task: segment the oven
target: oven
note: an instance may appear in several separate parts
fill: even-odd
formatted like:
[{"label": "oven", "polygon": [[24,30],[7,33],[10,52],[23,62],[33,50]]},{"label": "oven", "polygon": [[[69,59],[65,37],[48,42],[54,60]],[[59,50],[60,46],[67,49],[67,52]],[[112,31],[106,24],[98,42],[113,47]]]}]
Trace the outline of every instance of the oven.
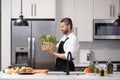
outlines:
[{"label": "oven", "polygon": [[120,26],[116,26],[112,23],[114,23],[114,20],[107,19],[109,20],[105,19],[94,19],[94,29],[93,27],[94,31],[93,29],[94,33],[93,31],[94,35],[94,39],[120,39]]}]

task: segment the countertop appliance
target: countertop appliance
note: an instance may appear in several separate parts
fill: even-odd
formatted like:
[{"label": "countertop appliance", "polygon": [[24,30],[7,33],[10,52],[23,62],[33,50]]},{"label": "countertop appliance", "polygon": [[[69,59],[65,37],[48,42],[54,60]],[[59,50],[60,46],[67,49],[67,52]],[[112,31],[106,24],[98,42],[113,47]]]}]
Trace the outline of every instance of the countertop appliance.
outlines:
[{"label": "countertop appliance", "polygon": [[93,29],[94,33],[93,31],[94,35],[94,39],[120,39],[120,26],[115,26],[114,24],[114,20],[108,19],[94,19],[94,31]]},{"label": "countertop appliance", "polygon": [[12,41],[11,39],[12,44],[11,42],[12,47],[11,52],[12,56],[11,57],[11,62],[13,66],[23,66],[25,65],[30,66],[35,69],[48,69],[52,71],[53,69],[54,71],[55,62],[55,58],[54,56],[47,53],[43,51],[42,51],[41,47],[41,43],[39,39],[39,37],[43,35],[48,34],[55,36],[56,32],[55,31],[56,27],[55,29],[55,20],[53,19],[32,20],[28,20],[29,26],[14,26],[14,23],[15,19],[12,19],[12,24],[11,28],[12,34],[11,32],[12,39],[11,37]]},{"label": "countertop appliance", "polygon": [[91,60],[91,56],[92,56],[91,50],[87,49],[84,49],[80,50],[79,60],[80,64],[89,64]]}]

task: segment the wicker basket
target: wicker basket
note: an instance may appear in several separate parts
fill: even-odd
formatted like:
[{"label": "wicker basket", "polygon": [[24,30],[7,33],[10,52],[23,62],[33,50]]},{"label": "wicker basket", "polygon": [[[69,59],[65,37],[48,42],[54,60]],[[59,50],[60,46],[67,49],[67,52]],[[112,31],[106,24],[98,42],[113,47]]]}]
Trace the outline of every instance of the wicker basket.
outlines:
[{"label": "wicker basket", "polygon": [[41,44],[42,48],[43,49],[41,50],[46,51],[50,49],[55,50],[56,48],[56,43],[48,42],[42,42],[42,46]]}]

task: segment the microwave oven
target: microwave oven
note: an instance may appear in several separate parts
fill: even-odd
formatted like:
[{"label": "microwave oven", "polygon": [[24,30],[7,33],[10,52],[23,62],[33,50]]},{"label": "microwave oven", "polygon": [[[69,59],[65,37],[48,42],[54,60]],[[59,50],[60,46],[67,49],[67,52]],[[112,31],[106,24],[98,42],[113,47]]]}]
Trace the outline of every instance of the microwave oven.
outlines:
[{"label": "microwave oven", "polygon": [[116,26],[112,23],[114,23],[114,20],[108,19],[94,19],[93,23],[94,21],[94,25],[93,32],[94,30],[93,34],[94,36],[93,35],[94,39],[120,39],[120,26]]}]

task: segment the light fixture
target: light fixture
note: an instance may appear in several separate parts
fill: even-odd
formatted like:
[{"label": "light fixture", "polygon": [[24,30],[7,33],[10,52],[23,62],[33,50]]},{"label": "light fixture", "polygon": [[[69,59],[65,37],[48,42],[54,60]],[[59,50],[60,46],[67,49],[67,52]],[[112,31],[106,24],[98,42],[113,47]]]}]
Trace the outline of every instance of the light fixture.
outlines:
[{"label": "light fixture", "polygon": [[22,13],[22,0],[21,1],[21,10],[19,18],[16,20],[15,19],[14,26],[28,26],[28,23],[26,19],[24,19],[24,17]]},{"label": "light fixture", "polygon": [[[120,11],[119,10],[118,17],[119,18],[115,20],[114,23],[115,26],[120,26]],[[119,1],[119,8],[120,9],[120,5],[120,0]]]}]

